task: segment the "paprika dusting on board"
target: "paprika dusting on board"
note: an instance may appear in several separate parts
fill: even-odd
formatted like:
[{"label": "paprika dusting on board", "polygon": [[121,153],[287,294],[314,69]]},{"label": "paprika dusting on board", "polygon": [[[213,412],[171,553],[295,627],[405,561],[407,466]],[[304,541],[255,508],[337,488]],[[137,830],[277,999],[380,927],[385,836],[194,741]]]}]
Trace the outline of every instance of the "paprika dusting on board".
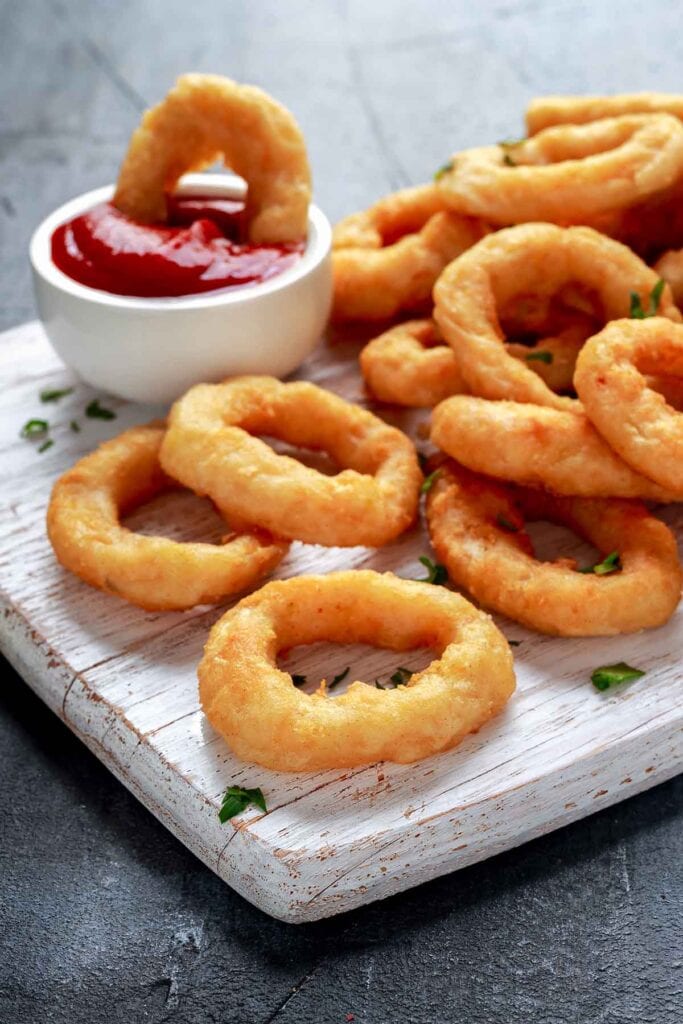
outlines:
[{"label": "paprika dusting on board", "polygon": [[271,279],[296,263],[304,250],[305,242],[284,244],[252,245],[242,241],[244,234],[244,204],[241,200],[203,196],[173,196],[168,199],[168,217],[166,223],[155,225],[142,224],[128,218],[110,203],[101,203],[56,229],[51,240],[52,260],[61,271],[79,283],[114,294],[139,297],[176,297],[259,283]]}]

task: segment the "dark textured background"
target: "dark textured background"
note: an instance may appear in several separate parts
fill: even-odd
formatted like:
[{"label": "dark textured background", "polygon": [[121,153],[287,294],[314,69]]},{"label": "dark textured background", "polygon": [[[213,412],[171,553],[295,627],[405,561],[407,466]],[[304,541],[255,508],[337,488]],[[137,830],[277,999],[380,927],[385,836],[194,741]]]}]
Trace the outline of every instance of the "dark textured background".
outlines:
[{"label": "dark textured background", "polygon": [[[509,854],[336,920],[297,928],[272,921],[229,890],[177,842],[132,798],[7,668],[0,694],[0,1017],[2,1024],[51,1021],[78,1024],[157,1022],[243,1024],[344,1024],[351,1013],[358,1024],[470,1022],[500,1024],[676,1024],[683,1018],[683,953],[681,937],[683,783],[674,781]],[[362,0],[304,2],[125,0],[106,2],[0,2],[0,325],[9,327],[34,315],[25,252],[30,230],[55,204],[113,179],[126,139],[145,105],[157,101],[182,70],[211,70],[265,86],[294,110],[309,140],[318,201],[334,219],[392,188],[423,180],[458,146],[519,135],[525,101],[543,91],[683,90],[681,3],[657,2],[397,2]]]}]

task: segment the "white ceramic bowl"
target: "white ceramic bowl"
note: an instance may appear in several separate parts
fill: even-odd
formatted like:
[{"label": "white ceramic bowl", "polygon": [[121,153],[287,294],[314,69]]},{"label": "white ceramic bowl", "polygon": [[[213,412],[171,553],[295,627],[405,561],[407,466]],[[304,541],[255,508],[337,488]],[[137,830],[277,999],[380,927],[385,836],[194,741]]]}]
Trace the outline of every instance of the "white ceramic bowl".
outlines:
[{"label": "white ceramic bowl", "polygon": [[[83,194],[57,209],[38,226],[30,242],[30,256],[39,315],[49,339],[60,357],[90,385],[133,401],[169,403],[196,382],[219,380],[236,374],[259,373],[282,377],[296,368],[317,345],[329,315],[332,294],[331,231],[327,218],[316,206],[310,206],[306,249],[297,264],[264,283],[175,298],[143,298],[114,295],[80,284],[61,272],[52,261],[50,239],[56,227],[112,196],[113,185]],[[226,174],[192,174],[184,177],[177,191],[186,195],[216,195],[240,198],[246,193],[243,179]]]}]

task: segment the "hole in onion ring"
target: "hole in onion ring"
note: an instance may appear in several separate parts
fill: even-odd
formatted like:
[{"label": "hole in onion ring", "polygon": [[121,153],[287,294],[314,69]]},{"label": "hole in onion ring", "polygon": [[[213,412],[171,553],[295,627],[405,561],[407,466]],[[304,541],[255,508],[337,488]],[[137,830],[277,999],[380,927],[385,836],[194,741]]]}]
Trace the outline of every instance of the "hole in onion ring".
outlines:
[{"label": "hole in onion ring", "polygon": [[602,556],[598,549],[578,537],[573,531],[566,527],[546,520],[527,521],[526,532],[531,541],[535,559],[540,562],[553,563],[560,561],[574,562],[579,566],[596,564],[602,560]]},{"label": "hole in onion ring", "polygon": [[294,459],[303,465],[309,467],[326,476],[336,476],[341,472],[341,468],[328,452],[293,445],[281,439],[268,435],[252,434],[261,441],[266,444],[278,454]]},{"label": "hole in onion ring", "polygon": [[188,490],[172,488],[138,507],[128,515],[122,518],[121,523],[124,527],[140,535],[165,537],[178,542],[199,542],[219,544],[229,530],[224,519],[220,517],[212,503],[207,498],[200,498]]},{"label": "hole in onion ring", "polygon": [[[418,648],[400,652],[363,644],[341,644],[323,641],[308,645],[302,645],[278,653],[277,666],[292,676],[305,677],[305,682],[294,680],[299,691],[310,694],[318,690],[323,676],[327,684],[327,695],[332,698],[341,696],[355,679],[374,687],[376,679],[380,687],[392,688],[397,684],[390,679],[400,669],[406,669],[414,673],[421,671],[434,661],[436,656],[434,651],[427,648]],[[335,677],[342,674],[348,666],[349,672],[339,682],[331,686]],[[406,683],[410,675],[401,672],[402,678]],[[325,668],[321,674],[321,664]]]}]

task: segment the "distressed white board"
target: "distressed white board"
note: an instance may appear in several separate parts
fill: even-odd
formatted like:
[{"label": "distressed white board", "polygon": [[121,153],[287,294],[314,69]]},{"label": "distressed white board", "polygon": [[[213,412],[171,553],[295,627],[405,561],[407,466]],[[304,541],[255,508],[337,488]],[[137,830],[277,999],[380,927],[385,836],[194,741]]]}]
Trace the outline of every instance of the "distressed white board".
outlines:
[{"label": "distressed white board", "polygon": [[[161,412],[106,399],[119,418],[109,423],[85,419],[81,411],[94,393],[82,385],[57,405],[40,405],[39,389],[76,383],[51,350],[35,322],[0,335],[0,645],[29,684],[131,791],[184,843],[243,896],[279,919],[298,922],[336,914],[465,866],[561,826],[675,775],[683,760],[683,707],[679,661],[683,631],[683,612],[660,630],[615,639],[561,640],[533,635],[515,624],[499,620],[507,636],[522,642],[514,649],[519,688],[504,713],[454,751],[408,766],[381,764],[347,771],[292,775],[274,773],[234,758],[198,709],[195,670],[208,629],[222,609],[200,609],[185,613],[146,613],[86,586],[57,566],[45,535],[44,516],[51,483],[64,469],[106,437]],[[430,551],[424,530],[420,526],[386,549],[327,549],[296,544],[276,575],[364,566],[414,577],[423,574],[417,557]],[[311,684],[352,664],[351,678],[387,676],[400,664],[422,668],[427,658],[366,649],[318,645],[293,651],[285,664],[289,670],[306,673]],[[305,367],[305,375],[352,399],[364,402],[356,361],[358,345],[348,340],[322,346]],[[195,498],[168,498],[133,518],[136,527],[154,531],[170,501],[182,526],[177,536],[209,539],[221,532],[212,512]],[[220,825],[217,814],[221,794],[230,783],[264,789],[269,813],[251,808],[232,823]],[[600,695],[588,681],[593,667],[624,659],[648,672],[639,682]],[[29,416],[47,416],[53,424],[54,447],[40,456],[35,445],[19,438],[19,429]],[[663,509],[662,516],[682,534],[683,512],[680,506]],[[579,552],[579,542],[563,537],[561,553]],[[75,416],[81,421],[81,434],[68,429]],[[536,535],[541,545],[549,545],[547,532]],[[403,417],[414,427],[419,416]]]}]

